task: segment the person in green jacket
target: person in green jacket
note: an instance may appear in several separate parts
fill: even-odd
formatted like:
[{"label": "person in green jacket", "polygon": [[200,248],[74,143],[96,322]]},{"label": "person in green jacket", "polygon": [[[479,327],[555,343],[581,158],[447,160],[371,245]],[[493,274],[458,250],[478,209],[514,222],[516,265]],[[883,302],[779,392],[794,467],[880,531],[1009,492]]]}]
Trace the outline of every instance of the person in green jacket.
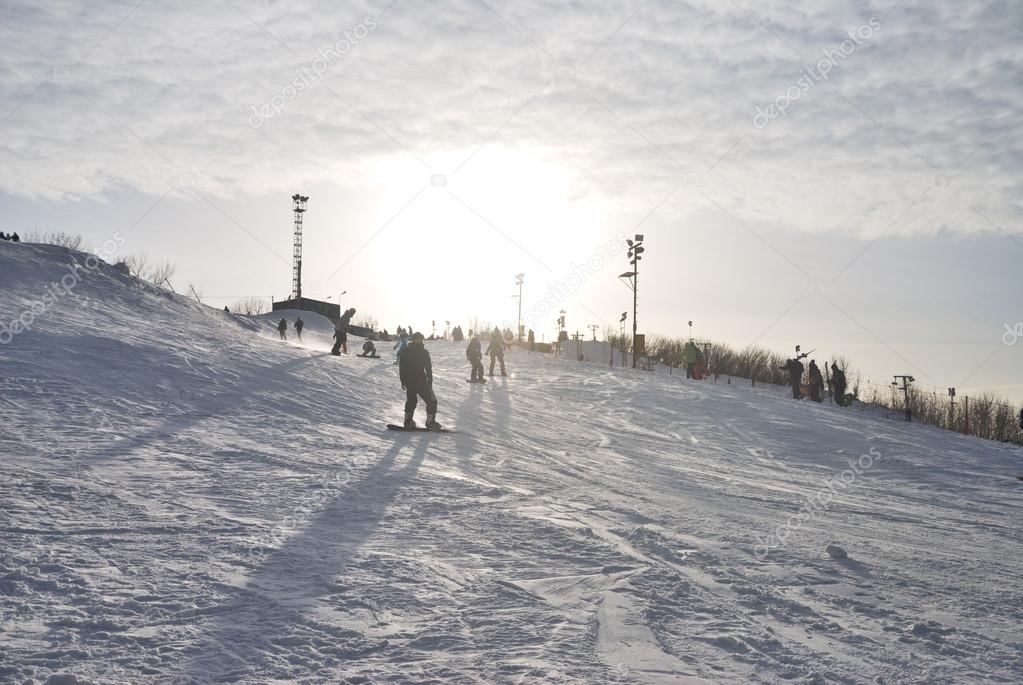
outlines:
[{"label": "person in green jacket", "polygon": [[700,352],[693,340],[689,340],[684,346],[682,352],[682,360],[686,370],[686,378],[689,379],[693,377],[693,369],[700,357]]}]

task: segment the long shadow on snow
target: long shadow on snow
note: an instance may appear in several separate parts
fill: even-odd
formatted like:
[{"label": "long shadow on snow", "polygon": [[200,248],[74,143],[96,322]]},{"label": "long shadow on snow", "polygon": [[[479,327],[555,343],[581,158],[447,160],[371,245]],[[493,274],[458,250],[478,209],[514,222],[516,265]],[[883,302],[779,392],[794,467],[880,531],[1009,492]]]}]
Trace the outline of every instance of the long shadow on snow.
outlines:
[{"label": "long shadow on snow", "polygon": [[[157,444],[165,444],[166,440],[193,427],[204,420],[222,415],[228,411],[239,409],[252,394],[255,387],[264,399],[275,393],[284,399],[295,392],[292,376],[281,377],[297,367],[331,355],[324,353],[317,355],[301,357],[271,367],[260,367],[246,377],[240,379],[230,388],[222,392],[202,398],[203,411],[167,418],[159,425],[142,433],[94,451],[92,455],[79,455],[84,462],[91,465],[105,462],[128,455],[137,450]],[[282,414],[287,413],[286,402],[276,409]]]},{"label": "long shadow on snow", "polygon": [[[333,499],[308,524],[248,575],[246,587],[217,607],[204,612],[216,616],[206,630],[197,652],[180,670],[175,683],[202,683],[232,681],[242,677],[254,677],[260,681],[310,674],[297,665],[307,660],[296,658],[303,651],[317,652],[326,641],[333,647],[325,654],[313,655],[320,666],[336,666],[346,659],[376,648],[372,642],[353,630],[334,627],[324,634],[325,626],[302,626],[323,596],[331,592],[333,581],[342,575],[362,545],[375,533],[385,513],[402,488],[416,476],[425,456],[431,436],[395,434],[395,442],[364,478]],[[414,451],[404,467],[393,469],[398,456],[407,444],[414,443]]]}]

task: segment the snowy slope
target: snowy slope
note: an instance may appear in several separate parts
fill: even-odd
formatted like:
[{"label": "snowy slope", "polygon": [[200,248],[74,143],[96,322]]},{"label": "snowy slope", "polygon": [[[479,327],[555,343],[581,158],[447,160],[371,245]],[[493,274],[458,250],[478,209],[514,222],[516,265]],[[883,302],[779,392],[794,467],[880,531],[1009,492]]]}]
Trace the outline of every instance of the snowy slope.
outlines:
[{"label": "snowy slope", "polygon": [[[329,334],[313,325],[303,343],[277,341],[272,321],[233,316],[143,286],[105,266],[82,274],[72,293],[55,298],[0,350],[0,682],[43,682],[60,673],[97,683],[377,683],[1018,682],[1023,679],[1023,559],[1021,457],[1017,449],[830,406],[794,402],[775,389],[707,383],[513,353],[507,358],[513,377],[471,386],[461,345],[431,343],[441,421],[460,430],[456,435],[403,434],[383,431],[383,423],[400,418],[403,399],[391,361],[328,356]],[[7,324],[26,310],[77,256],[58,248],[0,243],[0,322]],[[845,549],[848,560],[824,553],[829,543]]]}]

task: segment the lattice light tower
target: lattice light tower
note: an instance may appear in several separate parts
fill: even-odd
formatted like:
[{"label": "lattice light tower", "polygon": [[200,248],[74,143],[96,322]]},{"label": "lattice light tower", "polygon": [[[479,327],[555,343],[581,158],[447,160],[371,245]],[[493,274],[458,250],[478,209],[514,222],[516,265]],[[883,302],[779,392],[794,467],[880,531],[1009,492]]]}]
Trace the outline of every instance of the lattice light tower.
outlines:
[{"label": "lattice light tower", "polygon": [[292,195],[294,216],[294,237],[293,260],[293,285],[292,298],[297,299],[301,298],[302,241],[303,215],[306,210],[305,204],[309,198],[298,194]]}]

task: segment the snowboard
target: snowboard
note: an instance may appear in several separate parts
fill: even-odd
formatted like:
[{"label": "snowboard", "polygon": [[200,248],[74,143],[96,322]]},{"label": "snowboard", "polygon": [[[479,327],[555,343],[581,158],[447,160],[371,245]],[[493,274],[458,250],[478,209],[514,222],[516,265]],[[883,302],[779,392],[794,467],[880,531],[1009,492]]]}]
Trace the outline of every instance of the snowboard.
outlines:
[{"label": "snowboard", "polygon": [[391,424],[387,424],[387,428],[390,430],[408,432],[446,433],[455,433],[456,431],[449,429],[443,428],[439,430],[432,430],[423,426],[417,426],[414,428],[407,428],[401,425]]},{"label": "snowboard", "polygon": [[379,359],[383,358],[378,355],[373,355],[359,354],[355,356],[357,356],[363,358]]}]

